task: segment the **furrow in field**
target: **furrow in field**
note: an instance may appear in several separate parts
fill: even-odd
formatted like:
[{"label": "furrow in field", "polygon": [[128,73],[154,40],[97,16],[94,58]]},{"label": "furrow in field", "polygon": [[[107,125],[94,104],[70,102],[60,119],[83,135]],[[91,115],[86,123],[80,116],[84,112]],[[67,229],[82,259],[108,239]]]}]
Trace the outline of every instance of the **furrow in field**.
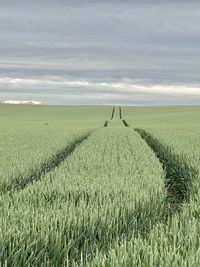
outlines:
[{"label": "furrow in field", "polygon": [[[117,129],[109,128],[93,132],[88,139],[83,141],[71,155],[61,163],[59,167],[43,175],[41,180],[18,192],[6,195],[0,202],[1,206],[0,225],[1,223],[0,239],[3,249],[1,253],[2,264],[7,260],[11,264],[16,265],[20,262],[23,266],[27,262],[31,265],[41,265],[47,263],[51,265],[56,262],[58,266],[77,265],[85,265],[101,252],[107,252],[114,242],[120,242],[121,239],[141,235],[150,230],[162,214],[164,205],[165,191],[163,180],[163,172],[158,160],[143,140],[133,130],[126,128]],[[21,253],[16,255],[17,250]]]}]

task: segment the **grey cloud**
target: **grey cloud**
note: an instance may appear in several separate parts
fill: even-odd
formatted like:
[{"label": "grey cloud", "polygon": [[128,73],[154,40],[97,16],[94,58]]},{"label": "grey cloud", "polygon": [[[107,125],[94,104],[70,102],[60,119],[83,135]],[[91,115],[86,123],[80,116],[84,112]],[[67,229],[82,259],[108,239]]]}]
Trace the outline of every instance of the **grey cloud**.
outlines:
[{"label": "grey cloud", "polygon": [[[200,84],[200,64],[197,59],[200,55],[200,1],[166,1],[162,0],[134,1],[83,1],[79,0],[71,1],[50,1],[9,0],[11,1],[0,1],[0,77],[42,79],[48,76],[50,81],[55,77],[71,80],[87,79],[93,81],[119,81],[127,78],[145,84],[187,84],[196,85]],[[152,102],[157,103],[166,102],[150,92],[146,96],[141,94],[140,103]],[[88,99],[83,97],[80,101],[91,103],[101,100],[91,99],[89,93],[94,95],[101,94],[101,89],[95,88],[93,94],[91,90],[87,93]],[[25,95],[36,94],[38,87],[21,88]],[[7,90],[7,97],[11,88],[6,90],[0,82],[0,98],[4,98]],[[80,95],[77,89],[66,88],[65,93]],[[184,96],[174,100],[169,96],[169,102],[184,102]],[[116,93],[110,88],[109,94],[114,98]],[[193,99],[188,99],[189,103],[199,102]],[[50,99],[48,95],[48,90],[46,90],[46,99]],[[105,101],[110,103],[112,99]],[[125,104],[126,99],[122,98]],[[23,93],[19,93],[21,98]]]}]

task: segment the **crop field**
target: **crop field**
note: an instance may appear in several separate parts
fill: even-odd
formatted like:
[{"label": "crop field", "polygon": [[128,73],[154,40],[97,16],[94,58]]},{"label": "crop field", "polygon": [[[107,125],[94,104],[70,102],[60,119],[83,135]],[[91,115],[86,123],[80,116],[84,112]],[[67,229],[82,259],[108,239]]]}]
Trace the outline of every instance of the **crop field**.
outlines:
[{"label": "crop field", "polygon": [[0,266],[36,266],[129,267],[166,267],[171,266],[196,267],[200,266],[200,117],[200,106],[189,107],[131,107],[75,106],[38,106],[8,105],[0,104]]}]

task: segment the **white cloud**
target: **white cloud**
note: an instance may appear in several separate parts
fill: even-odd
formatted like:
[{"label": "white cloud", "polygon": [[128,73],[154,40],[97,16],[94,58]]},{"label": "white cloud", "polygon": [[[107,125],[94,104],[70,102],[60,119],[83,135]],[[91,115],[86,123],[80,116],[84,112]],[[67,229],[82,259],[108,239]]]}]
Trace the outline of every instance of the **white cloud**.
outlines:
[{"label": "white cloud", "polygon": [[7,101],[3,101],[2,103],[7,104],[30,104],[37,105],[42,104],[42,102],[36,101],[28,101],[14,100],[5,100]]}]

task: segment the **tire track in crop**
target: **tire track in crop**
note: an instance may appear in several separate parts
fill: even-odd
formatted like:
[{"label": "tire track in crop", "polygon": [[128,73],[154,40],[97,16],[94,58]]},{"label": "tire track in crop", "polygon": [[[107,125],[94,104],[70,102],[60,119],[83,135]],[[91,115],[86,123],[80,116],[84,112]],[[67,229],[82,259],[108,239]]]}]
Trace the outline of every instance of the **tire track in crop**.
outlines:
[{"label": "tire track in crop", "polygon": [[113,108],[110,120],[112,120],[114,117],[115,112],[115,108]]},{"label": "tire track in crop", "polygon": [[9,185],[6,181],[5,183],[1,185],[0,191],[3,193],[14,190],[21,190],[25,188],[26,186],[34,181],[36,181],[40,180],[43,175],[53,170],[57,167],[68,157],[73,153],[77,146],[78,146],[91,135],[91,132],[77,138],[71,143],[64,148],[59,151],[44,163],[34,170],[33,171],[30,175],[26,177],[20,176],[15,178]]},{"label": "tire track in crop", "polygon": [[108,122],[107,119],[104,123],[104,127],[108,127]]},{"label": "tire track in crop", "polygon": [[[109,122],[114,119],[115,114],[116,112],[116,108],[113,107],[111,115],[110,120],[107,120],[105,121],[103,126],[106,127],[108,127],[109,126]],[[121,120],[123,126],[124,125],[125,127],[129,127],[129,125],[125,119],[123,119],[122,112],[122,110],[120,106],[118,112],[119,110],[119,120]]]},{"label": "tire track in crop", "polygon": [[124,119],[122,115],[122,110],[120,106],[119,108],[119,117],[122,121],[122,122],[125,127],[129,127],[129,125],[125,119]]},{"label": "tire track in crop", "polygon": [[[167,197],[166,202],[168,208],[172,208],[179,209],[182,203],[189,200],[189,196],[192,183],[192,181],[196,179],[199,173],[193,167],[188,164],[186,159],[183,156],[175,154],[170,147],[163,145],[160,140],[155,137],[150,133],[149,133],[144,130],[139,128],[134,129],[147,144],[152,151],[153,151],[155,155],[159,160],[162,166],[163,170],[165,174],[165,185],[167,193]],[[129,125],[126,121],[122,119],[123,123],[124,123],[125,127],[129,127]]]},{"label": "tire track in crop", "polygon": [[186,160],[182,155],[174,154],[171,148],[166,146],[162,144],[160,140],[155,137],[151,134],[142,129],[136,128],[135,130],[153,151],[160,162],[162,166],[165,173],[165,186],[167,190],[167,196],[166,203],[169,208],[179,209],[182,203],[189,200],[190,191],[191,189],[192,183],[198,176],[198,171],[193,168]]},{"label": "tire track in crop", "polygon": [[125,119],[122,119],[122,121],[125,127],[129,127],[129,125]]},{"label": "tire track in crop", "polygon": [[109,120],[105,120],[103,127],[108,127],[109,122],[112,120],[113,120],[115,113],[115,107],[112,108],[111,116]]},{"label": "tire track in crop", "polygon": [[122,111],[120,106],[119,109],[119,117],[122,121]]}]

